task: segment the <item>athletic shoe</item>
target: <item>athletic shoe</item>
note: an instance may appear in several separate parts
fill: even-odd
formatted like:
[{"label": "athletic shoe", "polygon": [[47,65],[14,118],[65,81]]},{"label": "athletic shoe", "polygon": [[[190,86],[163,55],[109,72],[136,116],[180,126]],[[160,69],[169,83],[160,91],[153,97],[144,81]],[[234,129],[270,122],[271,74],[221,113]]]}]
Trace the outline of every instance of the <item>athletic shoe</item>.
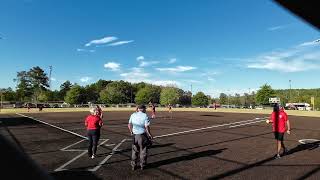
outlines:
[{"label": "athletic shoe", "polygon": [[280,159],[281,158],[280,154],[276,154],[275,157],[275,159]]},{"label": "athletic shoe", "polygon": [[95,154],[94,153],[91,157],[93,160],[95,158]]}]

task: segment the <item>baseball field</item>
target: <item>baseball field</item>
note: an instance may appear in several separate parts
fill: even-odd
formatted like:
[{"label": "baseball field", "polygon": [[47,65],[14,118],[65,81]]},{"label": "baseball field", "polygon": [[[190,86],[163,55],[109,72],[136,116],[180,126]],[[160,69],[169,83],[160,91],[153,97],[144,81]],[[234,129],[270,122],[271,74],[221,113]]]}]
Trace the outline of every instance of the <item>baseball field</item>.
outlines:
[{"label": "baseball field", "polygon": [[[148,167],[144,170],[132,171],[130,166],[131,146],[131,138],[127,128],[128,119],[134,108],[116,109],[112,108],[104,109],[104,124],[96,158],[92,159],[87,157],[87,143],[84,125],[84,118],[89,114],[87,108],[81,109],[44,109],[40,114],[36,108],[27,113],[25,109],[1,111],[0,119],[0,133],[15,144],[55,179],[184,179],[316,179],[320,176],[319,143],[301,144],[302,139],[320,139],[320,122],[318,112],[288,112],[292,127],[291,135],[285,135],[285,143],[289,150],[288,154],[279,159],[274,159],[275,151],[275,144],[271,126],[264,121],[269,118],[270,110],[265,110],[203,109],[199,108],[193,109],[174,109],[172,115],[164,109],[157,109],[157,117],[151,121],[151,129],[154,136],[153,144],[148,153]],[[294,113],[302,113],[298,115]]]}]

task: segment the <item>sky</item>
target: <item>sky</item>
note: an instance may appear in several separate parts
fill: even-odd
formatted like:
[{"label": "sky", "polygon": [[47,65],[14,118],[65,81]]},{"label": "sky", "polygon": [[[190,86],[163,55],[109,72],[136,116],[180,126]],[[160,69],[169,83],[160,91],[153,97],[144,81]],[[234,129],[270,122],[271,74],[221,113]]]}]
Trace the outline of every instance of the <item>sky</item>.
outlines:
[{"label": "sky", "polygon": [[0,88],[15,87],[17,83],[13,81],[19,71],[26,71],[35,66],[39,66],[49,74],[49,67],[52,66],[51,83],[51,89],[58,89],[63,82],[67,80],[84,86],[95,82],[100,79],[109,80],[123,80],[135,83],[142,81],[158,85],[172,85],[195,93],[200,91],[217,98],[221,92],[229,94],[249,92],[257,89],[265,83],[270,85],[275,89],[288,89],[291,83],[291,88],[319,88],[320,82],[320,52],[319,31],[310,25],[273,2],[268,0],[257,1],[251,0],[238,1],[234,0],[221,1],[203,0],[199,1],[193,0],[139,0],[135,1],[115,0],[70,1],[60,0],[1,0],[0,5],[0,60],[1,64],[0,79]]}]

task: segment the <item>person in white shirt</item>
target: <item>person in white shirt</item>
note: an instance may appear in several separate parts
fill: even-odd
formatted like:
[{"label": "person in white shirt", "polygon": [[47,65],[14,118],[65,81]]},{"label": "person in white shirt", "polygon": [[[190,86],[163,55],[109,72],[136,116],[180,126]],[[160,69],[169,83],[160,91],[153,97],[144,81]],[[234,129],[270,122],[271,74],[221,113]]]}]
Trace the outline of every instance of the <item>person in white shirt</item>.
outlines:
[{"label": "person in white shirt", "polygon": [[138,112],[134,112],[130,117],[128,125],[128,128],[133,138],[132,151],[132,155],[131,162],[132,170],[135,170],[137,167],[138,158],[140,155],[140,167],[142,171],[145,167],[147,163],[147,153],[148,145],[151,140],[153,137],[150,131],[150,121],[146,113],[146,106],[144,105],[139,105],[138,108]]}]

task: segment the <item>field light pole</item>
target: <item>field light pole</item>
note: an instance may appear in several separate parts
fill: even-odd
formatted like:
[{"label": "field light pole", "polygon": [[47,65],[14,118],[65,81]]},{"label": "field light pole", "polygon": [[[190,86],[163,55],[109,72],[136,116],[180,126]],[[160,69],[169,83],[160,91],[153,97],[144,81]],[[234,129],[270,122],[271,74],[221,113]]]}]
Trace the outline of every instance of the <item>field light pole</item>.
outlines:
[{"label": "field light pole", "polygon": [[228,108],[230,108],[229,101],[229,90],[227,90],[228,95],[227,93],[228,101]]},{"label": "field light pole", "polygon": [[291,80],[289,80],[289,102],[291,99]]},{"label": "field light pole", "polygon": [[132,86],[131,88],[131,104],[132,102]]},{"label": "field light pole", "polygon": [[3,93],[4,92],[0,91],[1,95],[0,94],[1,98],[0,111],[1,112],[3,105]]}]

